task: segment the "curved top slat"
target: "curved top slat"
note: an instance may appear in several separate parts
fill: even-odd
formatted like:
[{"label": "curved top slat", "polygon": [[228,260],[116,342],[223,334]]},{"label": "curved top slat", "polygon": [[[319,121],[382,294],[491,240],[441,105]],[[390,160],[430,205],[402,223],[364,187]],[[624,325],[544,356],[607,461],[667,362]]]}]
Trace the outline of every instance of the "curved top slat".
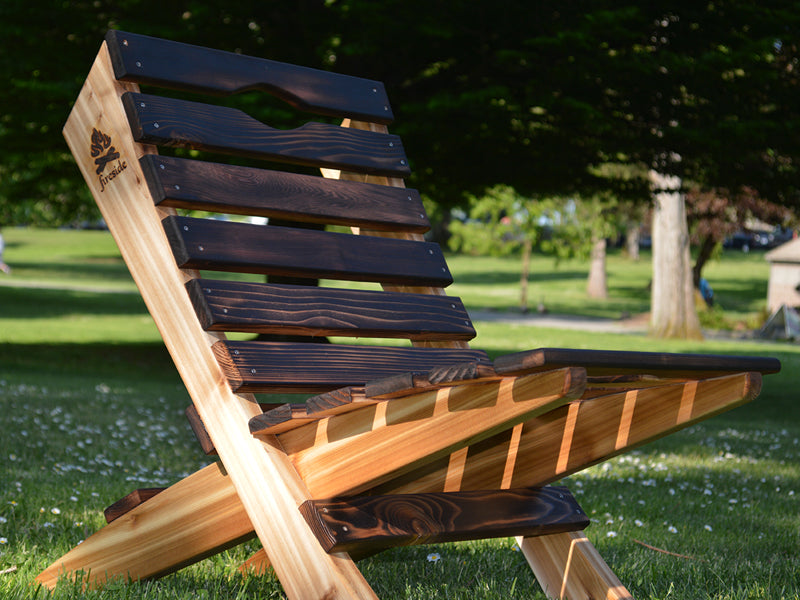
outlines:
[{"label": "curved top slat", "polygon": [[383,84],[380,82],[228,52],[126,32],[110,30],[105,37],[117,79],[195,92],[226,95],[254,89],[265,91],[302,110],[317,114],[339,117],[346,117],[386,124],[394,119]]},{"label": "curved top slat", "polygon": [[292,130],[282,130],[269,127],[238,109],[139,93],[126,92],[122,99],[134,139],[139,142],[169,146],[177,146],[295,164],[348,170],[385,176],[404,177],[410,173],[401,140],[398,136],[321,123],[311,122]]}]

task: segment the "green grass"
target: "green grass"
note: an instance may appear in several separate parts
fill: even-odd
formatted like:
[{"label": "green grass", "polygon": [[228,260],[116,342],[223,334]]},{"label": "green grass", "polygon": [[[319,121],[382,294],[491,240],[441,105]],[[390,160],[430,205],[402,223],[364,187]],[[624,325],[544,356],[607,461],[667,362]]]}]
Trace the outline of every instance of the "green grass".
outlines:
[{"label": "green grass", "polygon": [[[112,585],[86,594],[75,584],[61,585],[52,596],[30,584],[39,571],[103,524],[102,508],[137,487],[167,485],[207,464],[182,414],[190,400],[107,232],[5,230],[7,262],[14,268],[10,277],[0,277],[0,568],[0,598],[136,598],[159,599],[283,597],[278,583],[270,577],[242,579],[235,568],[258,546],[253,541],[154,582]],[[766,378],[759,400],[565,480],[593,521],[586,533],[636,598],[735,599],[800,598],[800,424],[795,392],[800,388],[800,346],[787,344],[713,338],[705,342],[657,341],[643,335],[601,334],[478,321],[479,336],[473,346],[486,348],[492,355],[543,346],[771,355],[783,360],[783,373]],[[543,598],[535,580],[512,540],[485,541],[392,550],[358,563],[380,598],[510,598]],[[536,259],[530,300],[544,300],[551,312],[611,317],[647,311],[648,259],[634,265],[613,254],[608,265],[612,298],[607,302],[588,302],[583,298],[586,264],[565,262],[555,271],[550,259]],[[472,308],[514,311],[516,304],[516,261],[455,256],[450,261],[457,283],[452,289]],[[761,311],[767,291],[763,256],[732,254],[709,266],[708,276],[724,308],[738,321]]]}]

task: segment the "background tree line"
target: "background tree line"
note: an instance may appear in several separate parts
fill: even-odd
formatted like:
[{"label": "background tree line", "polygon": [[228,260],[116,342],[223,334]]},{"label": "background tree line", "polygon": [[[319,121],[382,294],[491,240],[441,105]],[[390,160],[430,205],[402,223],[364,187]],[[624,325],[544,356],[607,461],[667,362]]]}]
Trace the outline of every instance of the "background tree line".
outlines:
[{"label": "background tree line", "polygon": [[[182,1],[104,0],[37,3],[7,0],[0,5],[0,70],[5,84],[0,91],[0,224],[59,224],[94,218],[94,209],[59,132],[107,28],[117,28],[385,81],[398,120],[392,131],[402,136],[415,173],[409,183],[422,191],[445,219],[451,207],[462,206],[498,183],[533,202],[552,197],[614,198],[614,202],[682,206],[686,188],[736,201],[745,192],[789,208],[800,202],[798,179],[798,40],[800,32],[800,2],[729,0],[701,2],[686,0],[668,4],[574,0],[545,1],[503,0],[448,3],[413,0]],[[249,96],[240,99],[250,113],[275,127],[296,126],[279,106]],[[664,243],[676,256],[684,236],[677,234]],[[680,211],[655,211],[685,219]],[[653,189],[668,180],[674,188]]]}]

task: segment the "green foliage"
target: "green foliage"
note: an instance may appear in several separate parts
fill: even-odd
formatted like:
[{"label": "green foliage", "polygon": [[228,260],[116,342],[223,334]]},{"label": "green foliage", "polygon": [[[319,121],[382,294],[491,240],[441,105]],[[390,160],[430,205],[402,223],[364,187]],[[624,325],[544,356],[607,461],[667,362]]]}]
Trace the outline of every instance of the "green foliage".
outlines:
[{"label": "green foliage", "polygon": [[465,218],[453,220],[450,225],[451,237],[449,241],[450,248],[455,251],[481,255],[503,256],[517,252],[523,247],[526,241],[532,245],[538,243],[545,229],[544,220],[553,210],[552,202],[548,200],[540,201],[520,196],[509,185],[498,185],[488,190],[481,197],[469,196],[469,211]]},{"label": "green foliage", "polygon": [[[641,178],[609,180],[596,172],[598,164],[636,165],[682,176],[703,186],[732,189],[751,184],[762,196],[786,203],[798,203],[798,60],[800,12],[794,2],[734,0],[721,3],[686,0],[669,5],[579,0],[544,2],[478,0],[457,5],[417,0],[302,0],[294,3],[223,0],[168,2],[153,0],[83,0],[50,2],[46,8],[24,0],[0,2],[0,71],[4,84],[0,92],[0,226],[20,222],[62,222],[84,219],[91,211],[76,169],[68,158],[60,130],[106,30],[112,27],[386,81],[397,119],[397,126],[415,170],[409,182],[446,208],[462,204],[464,190],[474,195],[497,184],[508,184],[527,197],[590,195],[611,188],[618,198],[647,198],[647,183]],[[234,101],[256,117],[276,127],[297,126],[284,110],[254,94]]]}]

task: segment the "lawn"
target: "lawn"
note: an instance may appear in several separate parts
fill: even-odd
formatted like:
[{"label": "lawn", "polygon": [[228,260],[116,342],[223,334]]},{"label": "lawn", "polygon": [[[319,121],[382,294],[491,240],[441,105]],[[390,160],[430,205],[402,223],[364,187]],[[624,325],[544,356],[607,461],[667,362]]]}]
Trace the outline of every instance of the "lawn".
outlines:
[{"label": "lawn", "polygon": [[[49,598],[31,583],[40,570],[103,524],[102,509],[134,488],[167,485],[207,464],[182,413],[190,401],[108,233],[5,229],[6,259],[14,271],[0,281],[0,456],[0,598]],[[782,359],[783,373],[766,378],[759,400],[565,480],[593,521],[586,533],[635,597],[698,599],[800,598],[800,412],[795,391],[800,388],[800,346],[710,335],[706,342],[656,341],[644,335],[603,334],[540,328],[511,323],[476,322],[480,337],[472,344],[495,355],[527,348],[550,346],[769,355]],[[544,598],[514,542],[506,539],[392,550],[358,563],[380,597],[387,598],[510,598]],[[587,265],[577,262],[554,266],[551,258],[534,260],[530,301],[543,302],[551,312],[613,318],[646,312],[650,262],[631,263],[616,253],[609,258],[610,300],[590,303],[583,296]],[[279,585],[270,577],[241,578],[236,567],[258,547],[251,542],[155,582],[113,585],[86,594],[71,583],[58,588],[52,598],[282,598]],[[709,265],[707,274],[728,319],[742,322],[763,312],[767,271],[762,255],[735,253]],[[517,261],[455,256],[449,260],[457,282],[452,289],[472,309],[514,311],[517,305]]]}]

